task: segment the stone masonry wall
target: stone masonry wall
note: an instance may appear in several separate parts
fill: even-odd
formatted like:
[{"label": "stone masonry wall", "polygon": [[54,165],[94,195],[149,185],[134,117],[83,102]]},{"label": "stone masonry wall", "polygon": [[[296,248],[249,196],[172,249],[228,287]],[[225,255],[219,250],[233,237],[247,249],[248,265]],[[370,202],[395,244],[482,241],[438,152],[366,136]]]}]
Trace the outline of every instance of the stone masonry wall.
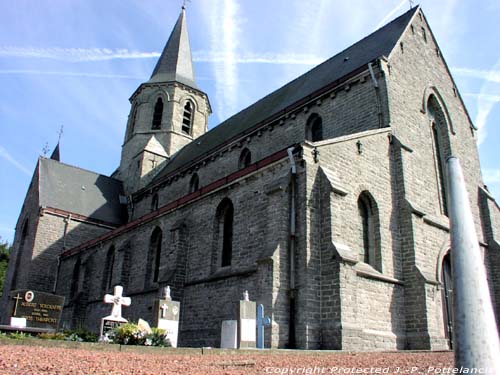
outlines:
[{"label": "stone masonry wall", "polygon": [[[220,323],[226,319],[236,319],[236,308],[244,290],[248,290],[252,299],[265,304],[267,314],[273,315],[276,309],[276,322],[281,323],[282,301],[268,298],[272,293],[272,285],[263,285],[260,280],[273,280],[273,268],[266,267],[264,263],[279,259],[279,251],[288,239],[286,231],[275,231],[276,227],[286,228],[289,219],[287,211],[281,208],[288,206],[288,195],[272,192],[276,183],[287,177],[290,163],[285,159],[212,194],[184,206],[151,222],[106,242],[62,260],[60,280],[69,280],[73,279],[74,267],[79,257],[82,265],[94,259],[91,279],[80,274],[80,289],[71,297],[71,284],[58,283],[58,293],[67,296],[68,303],[64,316],[64,324],[68,326],[78,324],[73,318],[77,303],[74,296],[83,297],[78,293],[86,291],[85,321],[80,323],[96,332],[101,318],[108,314],[109,307],[102,303],[103,294],[111,290],[102,290],[106,251],[114,244],[117,253],[113,267],[113,279],[111,285],[126,283],[125,294],[132,297],[132,306],[124,309],[124,316],[132,320],[140,318],[152,321],[152,306],[162,286],[171,285],[174,299],[181,301],[180,344],[192,346],[209,345],[217,347],[220,343]],[[220,268],[219,250],[213,240],[215,233],[215,215],[219,204],[225,197],[231,199],[234,206],[233,252],[231,267]],[[148,258],[150,235],[156,227],[160,227],[163,233],[159,279],[157,283],[149,282]],[[186,252],[184,283],[175,284],[176,276],[183,265],[178,262],[180,250]],[[172,246],[172,230],[182,227],[185,247]],[[273,340],[278,344],[287,339],[278,327],[279,334]],[[130,267],[127,271],[124,267],[126,253],[131,258],[126,261]],[[213,257],[217,260],[214,268]],[[270,336],[266,339],[271,342]]]},{"label": "stone masonry wall", "polygon": [[[38,163],[36,168],[26,195],[20,215],[16,225],[16,230],[6,276],[3,293],[0,302],[0,324],[8,324],[10,320],[9,312],[7,310],[10,290],[25,288],[29,280],[29,273],[26,271],[29,269],[38,223],[38,210],[39,206],[38,191],[38,183],[39,179],[38,170]],[[26,224],[26,235],[23,239],[23,232]]]},{"label": "stone masonry wall", "polygon": [[400,198],[401,231],[408,234],[408,239],[402,241],[403,265],[407,322],[407,348],[442,348],[446,346],[442,311],[442,298],[439,285],[439,266],[447,246],[448,232],[448,218],[444,215],[439,195],[438,173],[434,154],[431,125],[427,104],[428,98],[433,95],[440,108],[446,121],[451,153],[460,158],[475,220],[479,240],[484,241],[479,217],[478,188],[482,183],[475,134],[472,130],[470,120],[441,54],[421,11],[416,14],[397,47],[393,50],[385,67],[391,123],[396,142],[400,145],[400,160],[404,197]]},{"label": "stone masonry wall", "polygon": [[[310,201],[309,209],[312,226],[320,229],[311,233],[311,258],[308,264],[324,268],[318,281],[313,275],[318,272],[312,266],[308,280],[316,280],[316,299],[312,321],[318,321],[321,348],[350,350],[391,349],[403,348],[405,341],[404,304],[401,265],[401,257],[399,243],[399,230],[392,189],[390,133],[388,129],[363,133],[330,141],[318,142],[319,162],[315,163],[309,155],[310,148],[305,148],[304,154],[308,164],[308,177],[311,181],[310,197],[323,197],[318,201]],[[379,230],[376,235],[380,246],[381,272],[359,260],[360,249],[363,245],[361,232],[362,226],[357,203],[361,192],[369,192],[376,204],[379,221]],[[362,142],[362,153],[359,152],[358,142]],[[322,239],[321,248],[314,238]]]}]

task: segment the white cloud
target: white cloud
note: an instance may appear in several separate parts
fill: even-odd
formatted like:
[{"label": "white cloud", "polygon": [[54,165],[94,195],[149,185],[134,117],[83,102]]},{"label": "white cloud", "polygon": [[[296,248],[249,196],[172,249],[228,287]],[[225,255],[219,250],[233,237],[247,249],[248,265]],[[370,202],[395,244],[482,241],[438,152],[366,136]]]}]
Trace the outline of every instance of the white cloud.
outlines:
[{"label": "white cloud", "polygon": [[1,70],[0,68],[0,75],[20,74],[31,75],[45,75],[66,76],[81,77],[96,78],[119,79],[144,79],[145,77],[143,76],[107,74],[99,73],[72,72],[68,71],[52,71],[30,70],[9,69]]},{"label": "white cloud", "polygon": [[482,172],[483,172],[484,182],[487,184],[491,184],[500,183],[500,169],[483,169]]},{"label": "white cloud", "polygon": [[451,69],[454,75],[464,76],[465,77],[476,78],[487,81],[495,83],[500,83],[500,70],[488,70],[474,69],[466,68],[452,67]]},{"label": "white cloud", "polygon": [[16,160],[4,147],[0,146],[0,157],[1,157],[10,163],[16,168],[20,171],[28,175],[29,176],[31,176],[32,172],[26,167]]},{"label": "white cloud", "polygon": [[[211,54],[204,54],[207,61],[213,63],[213,67],[215,78],[215,92],[216,96],[215,100],[217,108],[216,112],[220,120],[224,120],[232,114],[238,109],[238,86],[237,55],[236,51],[240,43],[241,34],[240,25],[241,20],[240,7],[236,0],[219,0],[216,2],[202,2],[203,14],[206,14],[209,21],[210,47]],[[222,61],[219,57],[223,57]]]},{"label": "white cloud", "polygon": [[[62,61],[75,62],[87,62],[117,59],[143,59],[158,58],[161,52],[130,51],[126,49],[117,49],[95,48],[86,49],[82,48],[44,48],[0,47],[0,57],[42,58]],[[326,59],[324,57],[308,54],[284,53],[286,54],[266,53],[259,54],[250,52],[236,53],[235,48],[230,48],[233,40],[229,39],[224,41],[221,49],[217,51],[195,51],[193,54],[193,60],[197,62],[241,64],[255,63],[274,64],[311,65],[317,65]],[[229,23],[223,27],[230,29],[234,28],[234,24]],[[116,76],[119,78],[129,78],[129,76]],[[51,74],[49,71],[41,74]],[[101,76],[91,74],[88,76]],[[9,72],[17,72],[14,69]]]},{"label": "white cloud", "polygon": [[160,56],[160,52],[148,52],[132,51],[125,49],[89,48],[91,49],[81,48],[47,48],[25,47],[4,46],[0,48],[0,57],[42,58],[49,59],[72,62],[98,61],[118,59],[133,59],[156,58]]},{"label": "white cloud", "polygon": [[404,5],[408,4],[408,0],[402,0],[399,4],[388,13],[379,23],[375,28],[376,29],[378,29],[385,25],[387,23],[394,18],[394,16]]},{"label": "white cloud", "polygon": [[197,62],[226,63],[229,58],[233,64],[249,64],[253,63],[272,64],[282,65],[286,64],[297,65],[316,65],[324,61],[327,58],[310,54],[304,54],[286,53],[282,54],[278,53],[254,53],[250,52],[236,53],[232,51],[229,56],[223,52],[198,51],[193,53],[193,60]]}]

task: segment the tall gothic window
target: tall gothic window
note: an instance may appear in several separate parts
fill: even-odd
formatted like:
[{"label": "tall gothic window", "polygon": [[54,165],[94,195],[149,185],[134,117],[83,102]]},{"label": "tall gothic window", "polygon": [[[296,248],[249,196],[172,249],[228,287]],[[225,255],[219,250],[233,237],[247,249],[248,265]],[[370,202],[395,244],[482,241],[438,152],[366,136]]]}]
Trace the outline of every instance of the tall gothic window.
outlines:
[{"label": "tall gothic window", "polygon": [[434,95],[431,95],[428,100],[427,105],[429,119],[431,128],[432,146],[434,157],[439,205],[441,209],[441,213],[448,216],[447,197],[447,178],[445,173],[446,169],[445,161],[451,154],[451,148],[448,130],[448,126],[444,112],[441,106]]},{"label": "tall gothic window", "polygon": [[152,129],[160,129],[161,127],[162,118],[163,112],[163,102],[161,98],[158,98],[154,108],[154,111],[152,125]]},{"label": "tall gothic window", "polygon": [[232,260],[232,252],[233,230],[233,226],[234,210],[232,202],[226,197],[219,205],[217,211],[217,223],[219,250],[221,255],[220,257],[221,261],[220,263],[221,267],[231,266]]},{"label": "tall gothic window", "polygon": [[320,116],[316,114],[312,114],[309,118],[307,122],[306,129],[306,139],[310,141],[315,142],[323,140],[323,133],[322,120]]},{"label": "tall gothic window", "polygon": [[199,177],[197,173],[194,173],[191,178],[189,185],[189,193],[192,193],[198,190],[199,188]]},{"label": "tall gothic window", "polygon": [[113,244],[108,250],[105,260],[104,268],[103,269],[102,288],[105,292],[111,288],[113,279],[113,274],[115,258],[115,248]]},{"label": "tall gothic window", "polygon": [[81,260],[82,259],[78,258],[74,265],[71,284],[70,289],[70,300],[71,300],[76,297],[79,291],[80,283],[80,276]]},{"label": "tall gothic window", "polygon": [[251,163],[251,153],[249,149],[248,148],[244,148],[240,154],[238,168],[241,169],[248,167]]},{"label": "tall gothic window", "polygon": [[161,261],[162,241],[162,230],[158,227],[156,227],[153,232],[150,239],[149,254],[149,263],[150,265],[148,274],[152,274],[152,282],[158,282]]},{"label": "tall gothic window", "polygon": [[361,243],[359,256],[359,260],[370,265],[381,272],[380,238],[378,212],[375,201],[369,193],[365,191],[358,197],[358,207],[360,222],[360,231]]},{"label": "tall gothic window", "polygon": [[185,105],[184,108],[182,124],[182,132],[186,134],[191,135],[193,119],[194,106],[192,102],[188,100]]},{"label": "tall gothic window", "polygon": [[432,134],[434,146],[435,159],[437,174],[438,183],[443,213],[448,217],[447,200],[445,171],[445,162],[442,154],[443,152],[441,145],[440,136],[437,127],[436,123],[432,122],[431,126],[432,128]]},{"label": "tall gothic window", "polygon": [[22,231],[21,238],[17,252],[13,277],[11,285],[11,289],[16,289],[19,279],[19,274],[21,266],[21,262],[23,254],[25,250],[27,238],[29,233],[28,230],[28,225],[29,223],[27,218],[24,222]]}]

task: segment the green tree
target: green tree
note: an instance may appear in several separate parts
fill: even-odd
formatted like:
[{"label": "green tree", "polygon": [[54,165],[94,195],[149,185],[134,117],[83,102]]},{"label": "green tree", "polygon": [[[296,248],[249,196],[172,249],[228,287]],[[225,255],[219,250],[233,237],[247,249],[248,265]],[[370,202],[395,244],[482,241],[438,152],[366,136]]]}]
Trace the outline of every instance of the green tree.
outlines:
[{"label": "green tree", "polygon": [[2,296],[4,285],[5,280],[7,272],[7,268],[9,260],[11,247],[7,241],[2,241],[1,237],[0,239],[0,297]]}]

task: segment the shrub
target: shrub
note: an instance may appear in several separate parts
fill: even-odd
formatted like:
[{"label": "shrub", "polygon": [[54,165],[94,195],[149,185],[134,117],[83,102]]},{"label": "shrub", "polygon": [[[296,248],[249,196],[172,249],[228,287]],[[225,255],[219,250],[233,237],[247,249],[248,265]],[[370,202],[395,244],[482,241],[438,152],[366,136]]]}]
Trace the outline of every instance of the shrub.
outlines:
[{"label": "shrub", "polygon": [[121,325],[115,329],[110,337],[113,342],[118,344],[125,345],[144,345],[146,341],[146,334],[140,331],[136,323],[126,323]]},{"label": "shrub", "polygon": [[30,335],[26,334],[23,332],[12,332],[7,335],[7,336],[12,339],[25,339],[31,337]]},{"label": "shrub", "polygon": [[171,345],[165,334],[165,330],[156,328],[152,328],[152,333],[147,333],[140,330],[137,324],[133,323],[125,323],[115,329],[109,337],[113,343],[124,345],[143,345],[165,347],[170,347]]},{"label": "shrub", "polygon": [[66,339],[66,335],[64,333],[60,332],[52,332],[48,333],[39,333],[37,337],[41,339],[50,340],[62,340]]},{"label": "shrub", "polygon": [[166,336],[166,331],[162,329],[156,328],[152,328],[152,334],[148,335],[148,339],[151,340],[151,346],[167,347],[171,347],[171,345],[170,341]]},{"label": "shrub", "polygon": [[79,328],[75,330],[65,330],[64,333],[66,337],[66,340],[70,341],[85,342],[97,342],[98,340],[98,335],[94,333],[83,328]]}]

